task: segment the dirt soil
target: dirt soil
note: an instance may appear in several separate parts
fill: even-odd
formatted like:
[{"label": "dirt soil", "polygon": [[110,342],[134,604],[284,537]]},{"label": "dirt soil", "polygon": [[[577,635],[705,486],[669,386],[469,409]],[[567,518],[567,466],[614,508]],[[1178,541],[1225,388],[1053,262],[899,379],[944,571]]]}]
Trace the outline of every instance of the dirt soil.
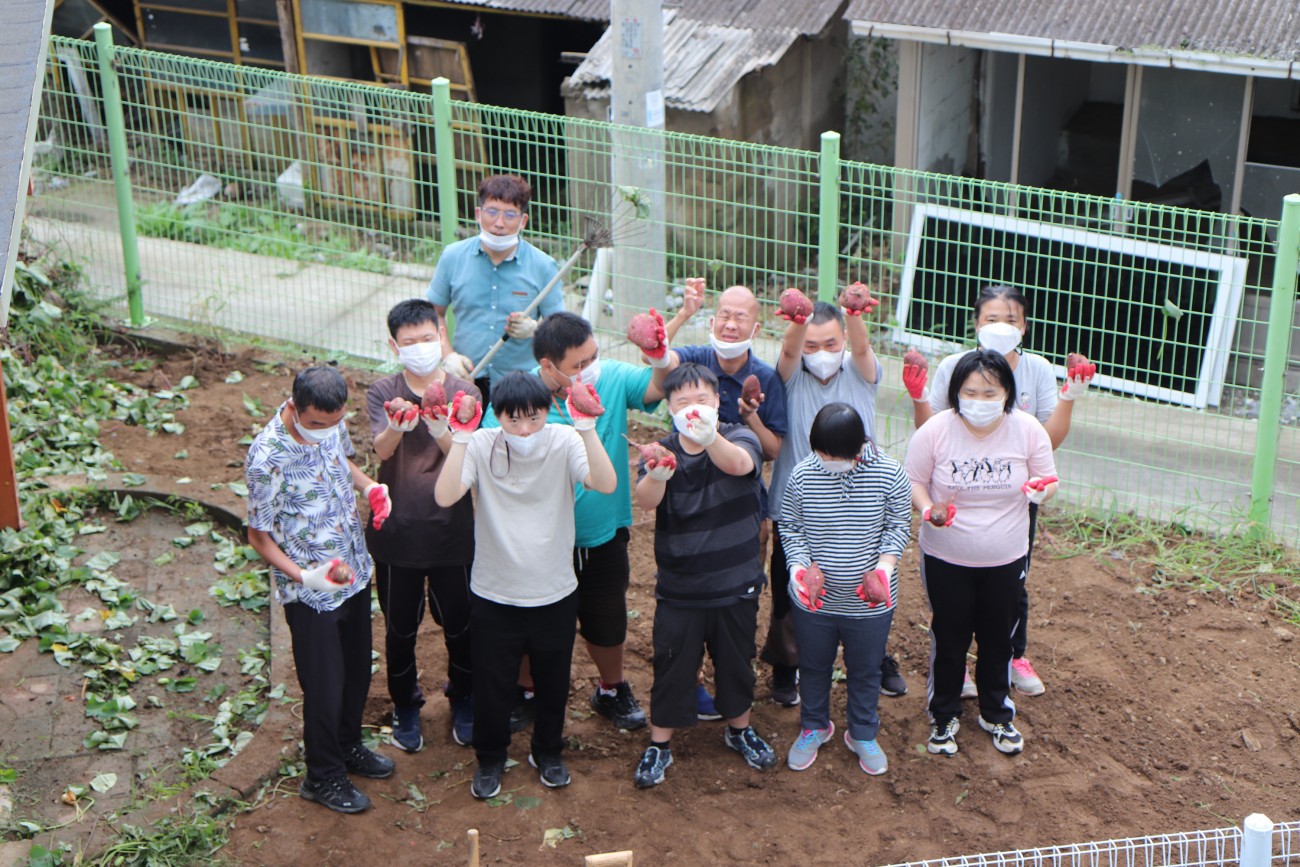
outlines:
[{"label": "dirt soil", "polygon": [[[1154,591],[1109,552],[1059,559],[1050,531],[1041,531],[1031,579],[1030,654],[1048,686],[1042,697],[1017,697],[1018,719],[1028,745],[1020,757],[1001,756],[976,724],[977,709],[968,701],[955,758],[925,753],[926,612],[913,549],[904,560],[902,598],[889,644],[911,686],[907,696],[881,700],[881,742],[892,764],[885,777],[867,778],[837,738],[805,773],[788,771],[783,759],[799,727],[798,712],[769,702],[763,665],[753,722],[783,758],[776,770],[758,774],[722,745],[722,723],[703,723],[674,737],[675,763],[658,789],[635,790],[631,776],[647,735],[617,731],[587,708],[595,670],[579,643],[575,654],[568,729],[571,787],[546,790],[526,763],[528,735],[516,736],[504,788],[511,800],[495,807],[470,798],[473,752],[450,741],[448,705],[435,698],[424,708],[425,750],[415,755],[384,748],[398,763],[394,778],[357,783],[375,802],[369,813],[344,818],[297,798],[295,779],[237,820],[224,856],[238,864],[467,863],[466,829],[480,829],[484,864],[574,865],[586,854],[634,849],[637,864],[877,864],[1226,826],[1257,810],[1280,822],[1300,819],[1295,787],[1300,756],[1300,643],[1297,631],[1251,597],[1232,601],[1182,590]],[[243,407],[246,394],[272,411],[289,392],[290,370],[253,367],[254,353],[235,357],[184,354],[131,378],[158,388],[173,385],[188,372],[198,376],[184,435],[147,437],[138,427],[107,430],[103,442],[131,469],[158,473],[173,465],[199,487],[243,478],[240,438],[261,424]],[[653,594],[652,516],[639,512],[633,532],[628,674],[644,705],[650,689]],[[420,657],[425,693],[436,697],[446,667],[439,629],[427,618],[421,636]],[[365,722],[382,728],[389,708],[382,670],[373,680]],[[350,424],[359,449],[368,448],[360,394],[369,375],[350,377],[357,414]],[[844,720],[844,687],[837,683],[832,706],[838,727]],[[571,830],[553,849],[542,845],[547,828]],[[293,740],[298,731],[263,731],[258,736]],[[375,648],[382,652],[383,615],[376,615]],[[232,368],[247,376],[237,385],[222,382]],[[417,810],[413,789],[428,799]]]}]

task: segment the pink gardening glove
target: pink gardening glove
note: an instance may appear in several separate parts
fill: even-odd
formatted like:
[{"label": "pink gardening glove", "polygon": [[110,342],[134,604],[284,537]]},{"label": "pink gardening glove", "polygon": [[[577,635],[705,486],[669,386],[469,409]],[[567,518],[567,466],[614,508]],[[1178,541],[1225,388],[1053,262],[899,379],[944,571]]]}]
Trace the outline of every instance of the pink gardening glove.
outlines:
[{"label": "pink gardening glove", "polygon": [[825,576],[817,565],[813,563],[808,567],[791,567],[791,580],[795,587],[798,600],[806,607],[815,611],[824,605],[823,598],[826,593],[824,585]]},{"label": "pink gardening glove", "polygon": [[891,605],[890,578],[888,571],[882,568],[878,568],[864,574],[863,581],[855,591],[856,595],[871,608],[881,605],[887,607]]},{"label": "pink gardening glove", "polygon": [[392,504],[387,484],[371,483],[364,491],[371,509],[373,526],[377,530],[381,529],[383,523],[390,516],[392,509]]}]

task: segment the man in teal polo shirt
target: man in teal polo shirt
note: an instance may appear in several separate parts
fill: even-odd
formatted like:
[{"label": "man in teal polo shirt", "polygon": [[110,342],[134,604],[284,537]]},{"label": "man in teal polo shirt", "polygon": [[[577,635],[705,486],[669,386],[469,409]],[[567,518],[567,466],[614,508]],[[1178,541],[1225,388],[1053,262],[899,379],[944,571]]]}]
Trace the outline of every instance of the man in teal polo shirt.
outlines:
[{"label": "man in teal polo shirt", "polygon": [[[593,709],[622,729],[638,729],[646,725],[646,717],[624,676],[624,647],[627,629],[626,593],[630,582],[629,528],[632,523],[631,484],[627,459],[613,459],[618,486],[612,495],[579,488],[576,494],[574,567],[578,578],[579,630],[601,678],[589,701]],[[642,367],[614,360],[600,360],[598,346],[589,322],[573,313],[561,312],[546,316],[534,330],[532,348],[539,365],[534,369],[554,395],[547,423],[573,424],[563,404],[569,387],[580,382],[593,385],[606,412],[595,421],[598,437],[610,456],[627,454],[628,410],[654,411],[663,398],[662,383],[667,367]],[[483,420],[484,427],[498,424],[490,413]]]},{"label": "man in teal polo shirt", "polygon": [[[485,403],[489,401],[489,385],[507,372],[534,368],[530,339],[538,321],[522,313],[559,270],[555,260],[519,236],[527,224],[531,186],[516,175],[496,175],[485,178],[478,187],[478,206],[475,212],[481,234],[449,245],[439,258],[427,295],[442,318],[450,306],[455,320],[453,349],[468,360],[469,369],[478,364],[504,333],[510,338],[476,381]],[[538,313],[543,316],[564,310],[562,291],[554,288],[541,303]],[[467,378],[469,371],[452,370],[453,374]],[[449,365],[457,359],[450,357],[445,363]]]}]

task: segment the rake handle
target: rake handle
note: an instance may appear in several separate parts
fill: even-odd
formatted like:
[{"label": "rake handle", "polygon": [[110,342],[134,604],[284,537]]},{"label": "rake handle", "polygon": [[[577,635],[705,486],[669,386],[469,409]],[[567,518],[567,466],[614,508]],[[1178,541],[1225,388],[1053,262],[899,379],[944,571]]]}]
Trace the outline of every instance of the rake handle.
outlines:
[{"label": "rake handle", "polygon": [[[560,267],[556,273],[524,310],[522,315],[529,316],[535,312],[549,293],[561,280],[573,266],[584,251],[589,248],[585,240]],[[471,380],[479,378],[491,360],[496,355],[509,339],[508,333],[504,333],[477,364],[469,376]]]}]

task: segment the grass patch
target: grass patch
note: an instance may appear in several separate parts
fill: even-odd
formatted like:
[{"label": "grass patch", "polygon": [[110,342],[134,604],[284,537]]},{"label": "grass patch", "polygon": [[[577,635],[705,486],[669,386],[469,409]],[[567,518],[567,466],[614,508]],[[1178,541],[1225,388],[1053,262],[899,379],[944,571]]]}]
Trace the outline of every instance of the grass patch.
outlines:
[{"label": "grass patch", "polygon": [[1195,530],[1180,522],[1147,520],[1130,514],[1051,510],[1040,513],[1039,526],[1053,536],[1054,550],[1048,555],[1060,558],[1088,555],[1112,562],[1117,568],[1125,565],[1138,586],[1154,593],[1167,589],[1183,589],[1228,599],[1249,595],[1268,601],[1277,613],[1294,625],[1300,626],[1300,556],[1272,537],[1262,538],[1247,532],[1244,524],[1218,535]]}]

